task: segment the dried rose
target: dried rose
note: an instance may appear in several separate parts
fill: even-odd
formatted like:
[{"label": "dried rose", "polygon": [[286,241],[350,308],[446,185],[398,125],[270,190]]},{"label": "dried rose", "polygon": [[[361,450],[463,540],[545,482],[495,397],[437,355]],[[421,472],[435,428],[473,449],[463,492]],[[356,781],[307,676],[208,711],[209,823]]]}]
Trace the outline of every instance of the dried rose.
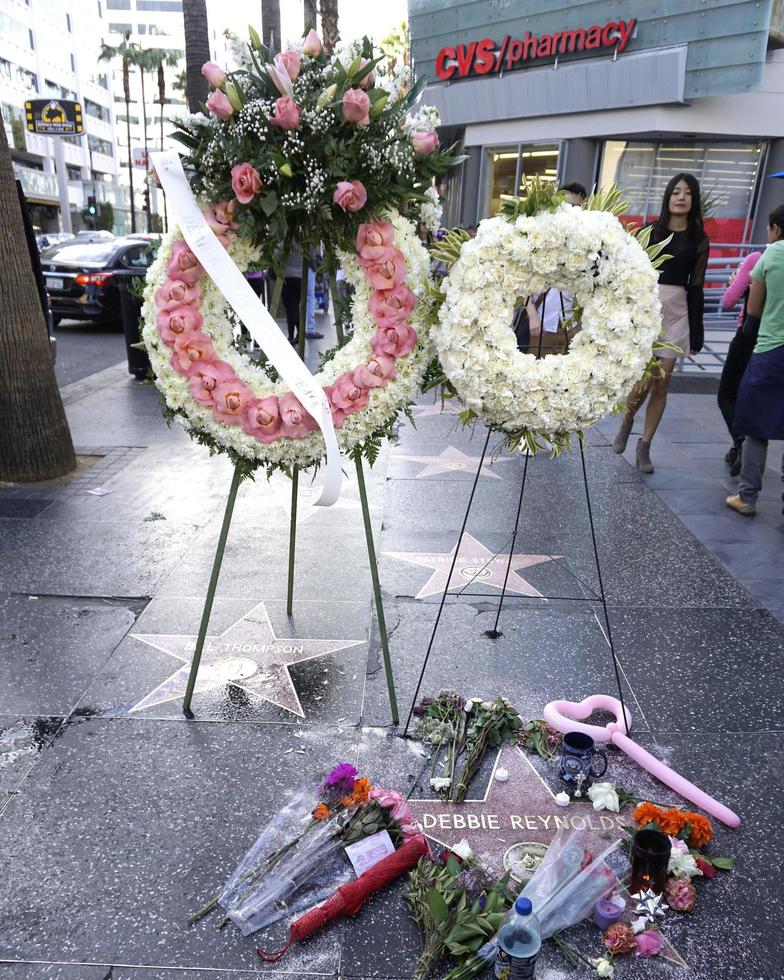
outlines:
[{"label": "dried rose", "polygon": [[629,925],[623,922],[616,922],[607,929],[604,935],[604,943],[607,949],[614,955],[619,956],[628,954],[635,951],[637,947],[637,938]]},{"label": "dried rose", "polygon": [[696,888],[689,882],[680,878],[669,878],[665,886],[665,894],[668,903],[673,910],[680,912],[687,912],[693,910],[696,900]]}]

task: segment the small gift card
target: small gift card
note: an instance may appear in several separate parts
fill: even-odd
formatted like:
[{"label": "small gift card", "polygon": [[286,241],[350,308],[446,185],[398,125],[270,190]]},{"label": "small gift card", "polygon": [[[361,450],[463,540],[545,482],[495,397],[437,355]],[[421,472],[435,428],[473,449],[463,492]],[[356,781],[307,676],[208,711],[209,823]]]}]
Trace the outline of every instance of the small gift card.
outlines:
[{"label": "small gift card", "polygon": [[395,848],[387,831],[383,830],[346,847],[346,853],[358,877],[390,854],[394,852]]}]

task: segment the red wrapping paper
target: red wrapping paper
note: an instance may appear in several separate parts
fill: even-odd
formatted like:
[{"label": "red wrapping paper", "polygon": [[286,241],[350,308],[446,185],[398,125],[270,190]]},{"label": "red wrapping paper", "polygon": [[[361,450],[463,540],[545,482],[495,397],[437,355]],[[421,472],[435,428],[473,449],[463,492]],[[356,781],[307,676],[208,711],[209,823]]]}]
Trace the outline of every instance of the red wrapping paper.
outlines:
[{"label": "red wrapping paper", "polygon": [[423,834],[411,838],[398,849],[379,862],[355,880],[341,886],[323,903],[293,922],[290,928],[290,937],[286,947],[276,953],[269,953],[259,948],[257,952],[261,959],[269,962],[280,960],[293,941],[301,942],[329,923],[343,916],[355,916],[368,897],[394,881],[415,866],[429,848]]}]

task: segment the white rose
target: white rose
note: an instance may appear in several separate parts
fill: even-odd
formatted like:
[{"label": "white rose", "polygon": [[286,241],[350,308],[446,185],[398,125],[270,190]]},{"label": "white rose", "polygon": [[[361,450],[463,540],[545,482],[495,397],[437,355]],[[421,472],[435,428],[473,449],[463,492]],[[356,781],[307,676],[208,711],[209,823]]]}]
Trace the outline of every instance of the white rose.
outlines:
[{"label": "white rose", "polygon": [[464,837],[458,844],[451,848],[452,852],[465,861],[469,860],[473,856],[473,852],[469,844]]},{"label": "white rose", "polygon": [[611,978],[614,977],[614,968],[611,962],[604,958],[591,960],[591,964],[599,977]]},{"label": "white rose", "polygon": [[619,799],[618,794],[613,784],[608,782],[594,783],[588,790],[588,795],[592,802],[595,810],[600,811],[606,809],[615,812],[619,812]]}]

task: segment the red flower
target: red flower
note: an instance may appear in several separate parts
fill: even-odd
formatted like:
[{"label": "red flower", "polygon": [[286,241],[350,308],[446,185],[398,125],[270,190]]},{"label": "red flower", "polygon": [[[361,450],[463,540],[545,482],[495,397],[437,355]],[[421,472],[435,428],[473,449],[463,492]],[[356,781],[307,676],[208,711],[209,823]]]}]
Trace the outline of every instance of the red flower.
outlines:
[{"label": "red flower", "polygon": [[714,878],[718,872],[711,862],[701,857],[696,857],[696,864],[706,878]]}]

